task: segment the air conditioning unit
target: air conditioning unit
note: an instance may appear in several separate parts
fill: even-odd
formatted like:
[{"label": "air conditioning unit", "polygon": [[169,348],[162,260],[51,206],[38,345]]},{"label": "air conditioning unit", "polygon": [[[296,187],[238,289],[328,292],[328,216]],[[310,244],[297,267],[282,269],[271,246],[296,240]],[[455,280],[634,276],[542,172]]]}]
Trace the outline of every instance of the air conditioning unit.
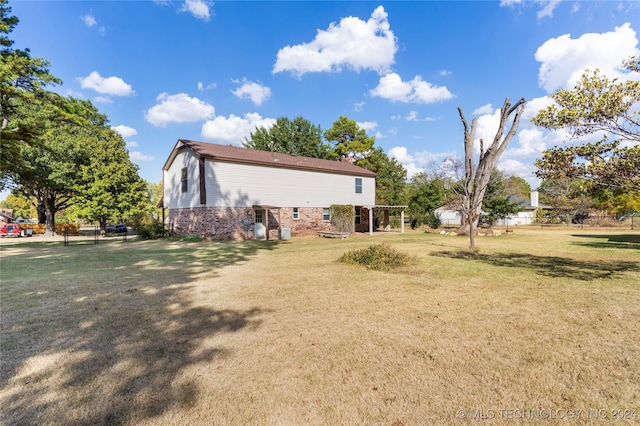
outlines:
[{"label": "air conditioning unit", "polygon": [[291,238],[291,228],[280,228],[279,233],[280,234],[279,237],[281,240],[286,240]]}]

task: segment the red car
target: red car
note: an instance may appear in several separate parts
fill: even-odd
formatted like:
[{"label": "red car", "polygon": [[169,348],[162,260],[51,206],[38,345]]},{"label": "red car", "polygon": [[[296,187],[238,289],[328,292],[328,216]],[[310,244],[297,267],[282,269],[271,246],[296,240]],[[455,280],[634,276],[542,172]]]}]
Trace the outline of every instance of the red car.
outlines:
[{"label": "red car", "polygon": [[19,237],[21,234],[21,230],[18,224],[8,223],[7,224],[3,224],[0,228],[0,237]]}]

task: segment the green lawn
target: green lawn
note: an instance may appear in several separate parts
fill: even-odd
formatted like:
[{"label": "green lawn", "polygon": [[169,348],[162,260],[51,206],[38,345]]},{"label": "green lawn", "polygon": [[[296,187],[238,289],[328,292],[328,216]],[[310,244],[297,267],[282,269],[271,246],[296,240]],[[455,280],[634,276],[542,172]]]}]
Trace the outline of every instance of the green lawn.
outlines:
[{"label": "green lawn", "polygon": [[[309,424],[443,425],[460,424],[582,424],[606,417],[626,417],[629,423],[640,422],[640,234],[636,231],[519,228],[514,234],[476,239],[478,251],[468,251],[468,238],[422,233],[361,235],[342,240],[309,237],[267,242],[99,241],[74,241],[66,248],[60,242],[2,241],[1,252],[0,424],[243,424],[296,425]],[[344,252],[382,242],[417,259],[411,265],[387,273],[337,262]]]}]

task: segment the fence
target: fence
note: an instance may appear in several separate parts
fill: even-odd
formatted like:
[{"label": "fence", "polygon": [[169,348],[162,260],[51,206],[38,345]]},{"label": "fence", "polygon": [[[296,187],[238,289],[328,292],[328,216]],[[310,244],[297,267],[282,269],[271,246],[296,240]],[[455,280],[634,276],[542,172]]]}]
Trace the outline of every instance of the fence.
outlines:
[{"label": "fence", "polygon": [[[69,229],[68,230],[68,234],[73,235],[80,235],[80,230],[79,225],[75,224],[55,224],[55,233],[62,235],[65,233],[65,228]],[[22,230],[26,233],[28,229],[31,229],[33,234],[44,234],[46,231],[46,224],[41,224],[23,223],[19,225],[21,230]]]}]

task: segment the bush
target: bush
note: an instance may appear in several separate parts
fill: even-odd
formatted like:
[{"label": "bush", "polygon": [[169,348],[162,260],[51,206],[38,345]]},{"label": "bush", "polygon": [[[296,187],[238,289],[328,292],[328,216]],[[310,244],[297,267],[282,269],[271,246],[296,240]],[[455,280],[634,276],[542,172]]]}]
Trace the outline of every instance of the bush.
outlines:
[{"label": "bush", "polygon": [[370,247],[363,249],[349,251],[341,256],[340,261],[347,264],[359,264],[364,266],[369,269],[380,270],[388,270],[395,267],[404,266],[408,265],[411,260],[410,256],[396,251],[388,243],[383,243],[370,246]]},{"label": "bush", "polygon": [[138,239],[145,240],[153,240],[163,237],[164,231],[162,224],[159,220],[155,219],[149,215],[144,215],[146,216],[136,217],[134,220],[132,228],[137,232]]},{"label": "bush", "polygon": [[439,228],[442,224],[442,222],[439,215],[434,212],[430,212],[427,216],[424,221],[424,223],[428,225],[430,228],[435,229]]}]

